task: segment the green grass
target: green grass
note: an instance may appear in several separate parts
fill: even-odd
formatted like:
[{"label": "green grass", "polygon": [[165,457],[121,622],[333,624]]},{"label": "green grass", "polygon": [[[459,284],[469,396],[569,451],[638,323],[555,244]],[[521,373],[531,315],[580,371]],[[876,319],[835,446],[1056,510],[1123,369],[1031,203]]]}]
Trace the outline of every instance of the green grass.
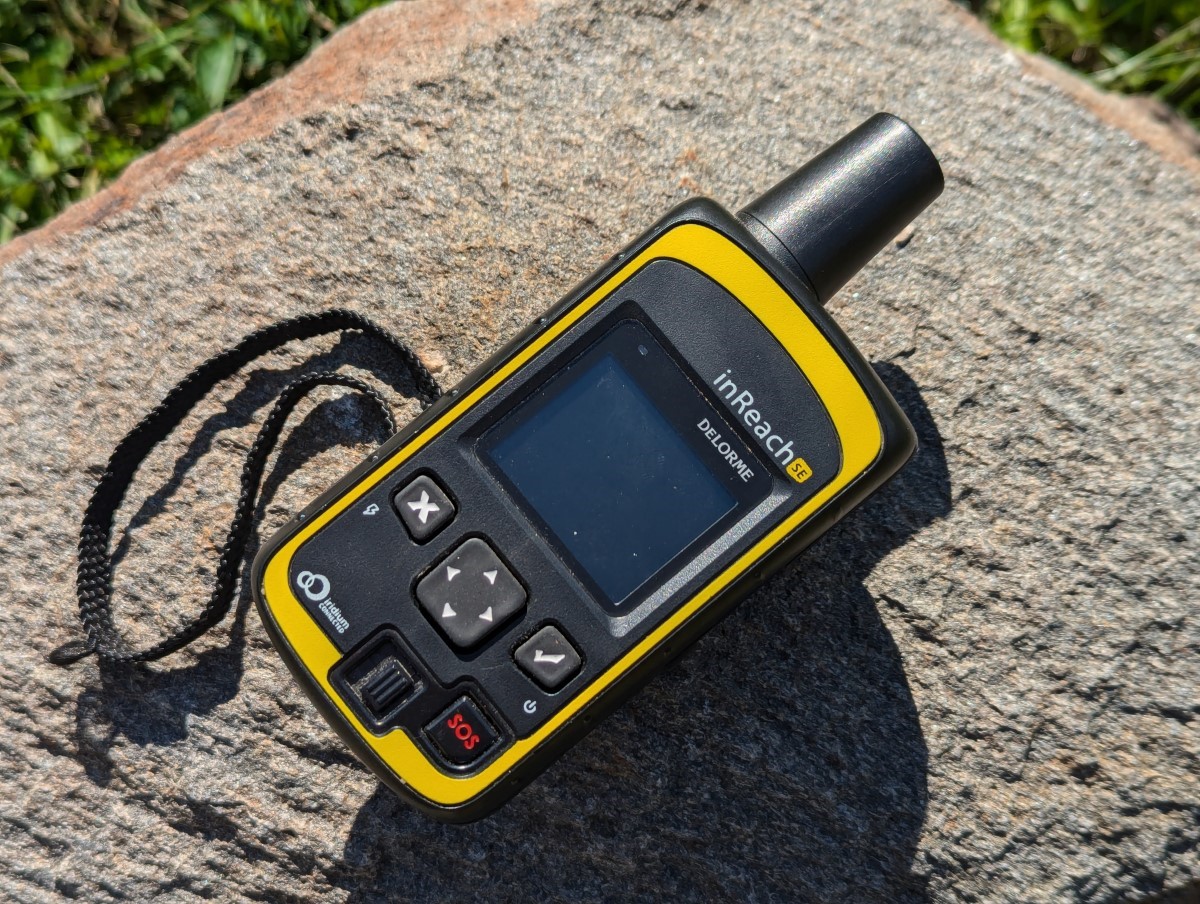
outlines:
[{"label": "green grass", "polygon": [[[93,194],[135,158],[177,132],[286,70],[336,27],[382,0],[32,0],[0,0],[0,243],[43,222],[74,201]],[[1111,90],[1156,95],[1200,126],[1200,0],[964,0],[1005,39],[1027,50],[1044,52],[1077,68]]]},{"label": "green grass", "polygon": [[173,134],[286,70],[332,30],[381,0],[237,0],[175,3],[168,0],[0,0],[0,243],[47,220],[70,203],[93,194],[134,159]]},{"label": "green grass", "polygon": [[1004,0],[970,0],[971,8],[985,19],[1003,39],[1027,51],[1041,52],[1080,70],[1103,87],[1124,93],[1153,95],[1178,111],[1200,129],[1200,0]]}]

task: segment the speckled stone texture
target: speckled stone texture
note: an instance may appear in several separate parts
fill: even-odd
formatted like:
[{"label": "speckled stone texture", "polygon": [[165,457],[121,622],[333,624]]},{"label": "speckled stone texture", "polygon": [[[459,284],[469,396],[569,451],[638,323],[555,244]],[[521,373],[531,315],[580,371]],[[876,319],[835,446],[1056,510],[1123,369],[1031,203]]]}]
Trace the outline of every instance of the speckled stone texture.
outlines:
[{"label": "speckled stone texture", "polygon": [[[1200,892],[1200,642],[1197,534],[1199,195],[1197,177],[1068,98],[942,2],[669,3],[641,0],[594,5],[446,4],[387,7],[351,28],[292,76],[141,164],[129,181],[58,224],[0,251],[0,575],[0,897],[15,900],[579,901],[696,900],[899,902],[1196,900]],[[189,651],[142,671],[50,666],[45,654],[76,634],[72,554],[82,507],[114,443],[195,363],[274,318],[339,305],[365,312],[411,339],[449,385],[673,203],[700,192],[737,207],[878,108],[909,118],[942,158],[948,189],[905,242],[890,247],[830,305],[917,424],[923,448],[902,476],[827,536],[493,819],[467,827],[437,826],[402,806],[350,757],[286,674],[242,592],[236,616]],[[232,507],[241,459],[274,393],[300,369],[340,365],[406,391],[381,349],[353,336],[277,354],[222,389],[146,467],[122,514],[119,615],[142,642],[201,604]],[[264,536],[384,438],[366,406],[331,389],[296,416],[259,510]]]}]

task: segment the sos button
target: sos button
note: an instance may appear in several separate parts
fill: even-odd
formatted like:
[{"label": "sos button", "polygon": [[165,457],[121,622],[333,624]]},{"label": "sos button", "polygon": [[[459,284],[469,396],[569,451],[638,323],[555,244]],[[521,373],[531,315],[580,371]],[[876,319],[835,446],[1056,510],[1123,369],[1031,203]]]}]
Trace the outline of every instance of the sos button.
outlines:
[{"label": "sos button", "polygon": [[448,762],[458,766],[466,766],[476,761],[496,743],[499,736],[469,697],[462,697],[436,719],[424,728],[425,735]]}]

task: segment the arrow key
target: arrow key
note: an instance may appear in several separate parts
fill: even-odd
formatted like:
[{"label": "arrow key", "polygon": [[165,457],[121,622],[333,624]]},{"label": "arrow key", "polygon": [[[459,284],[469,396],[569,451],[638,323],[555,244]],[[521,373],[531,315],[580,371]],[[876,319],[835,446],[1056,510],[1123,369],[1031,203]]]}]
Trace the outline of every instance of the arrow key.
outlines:
[{"label": "arrow key", "polygon": [[465,649],[476,646],[522,610],[526,602],[526,590],[489,544],[481,538],[470,538],[456,547],[449,556],[434,566],[417,584],[416,593],[418,602],[432,622],[438,626],[455,647]]}]

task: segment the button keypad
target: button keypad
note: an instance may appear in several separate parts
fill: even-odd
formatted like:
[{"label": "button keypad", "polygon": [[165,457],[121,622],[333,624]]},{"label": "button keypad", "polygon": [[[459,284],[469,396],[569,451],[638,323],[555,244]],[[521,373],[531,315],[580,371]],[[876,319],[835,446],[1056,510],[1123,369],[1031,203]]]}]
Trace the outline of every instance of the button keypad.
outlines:
[{"label": "button keypad", "polygon": [[527,596],[524,588],[491,547],[483,539],[473,538],[461,544],[417,584],[416,595],[420,606],[435,625],[439,627],[456,647],[465,649],[476,645],[499,628],[506,621],[524,608]]}]

